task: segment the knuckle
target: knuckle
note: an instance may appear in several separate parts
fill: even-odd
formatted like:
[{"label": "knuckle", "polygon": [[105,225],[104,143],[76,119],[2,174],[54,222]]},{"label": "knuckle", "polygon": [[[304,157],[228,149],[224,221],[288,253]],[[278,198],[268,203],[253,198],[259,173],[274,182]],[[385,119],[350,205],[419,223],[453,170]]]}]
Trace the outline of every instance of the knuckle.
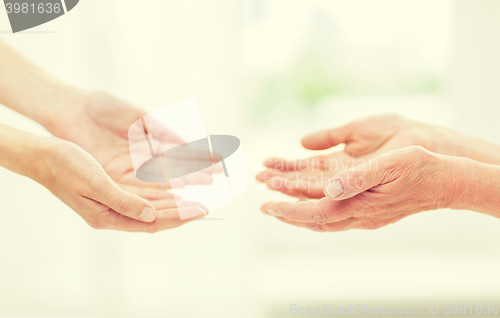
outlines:
[{"label": "knuckle", "polygon": [[344,181],[343,182],[344,190],[350,190],[348,189],[354,190],[361,189],[365,186],[366,182],[366,171],[362,170],[354,170],[348,174]]},{"label": "knuckle", "polygon": [[313,214],[313,220],[316,224],[321,225],[327,223],[328,219],[328,214],[327,210],[323,207],[319,205],[318,205]]},{"label": "knuckle", "polygon": [[404,152],[407,156],[412,157],[418,157],[425,156],[429,154],[429,152],[422,147],[420,146],[415,145],[411,145],[403,149]]},{"label": "knuckle", "polygon": [[407,148],[411,154],[425,155],[428,154],[428,151],[422,147],[421,146],[414,145],[407,147]]},{"label": "knuckle", "polygon": [[428,163],[432,161],[435,156],[433,154],[422,147],[418,146],[411,146],[407,148],[407,156],[408,154],[407,160],[411,167],[420,168],[428,164]]},{"label": "knuckle", "polygon": [[117,209],[120,214],[125,214],[131,209],[132,205],[130,200],[127,199],[129,198],[124,198],[120,200],[117,205]]},{"label": "knuckle", "polygon": [[432,162],[433,158],[437,158],[432,153],[419,146],[409,146],[381,156],[379,157],[384,157],[384,162],[380,173],[383,173],[384,182],[391,181],[398,176],[408,175],[412,171],[421,169]]},{"label": "knuckle", "polygon": [[309,229],[316,232],[326,232],[325,226],[323,224],[319,224],[315,223],[317,224],[311,224],[307,226],[308,228]]}]

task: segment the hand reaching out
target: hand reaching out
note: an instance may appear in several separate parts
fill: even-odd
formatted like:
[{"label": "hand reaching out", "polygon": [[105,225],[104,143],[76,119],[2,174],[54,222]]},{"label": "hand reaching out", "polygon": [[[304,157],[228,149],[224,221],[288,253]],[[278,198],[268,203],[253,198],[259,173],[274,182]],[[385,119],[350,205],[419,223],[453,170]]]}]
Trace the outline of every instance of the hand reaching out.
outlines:
[{"label": "hand reaching out", "polygon": [[[129,139],[129,129],[133,123],[145,115],[144,111],[132,107],[125,102],[113,96],[103,92],[94,92],[77,99],[68,107],[63,108],[60,112],[53,116],[49,130],[56,136],[77,144],[93,156],[102,166],[108,175],[117,183],[133,185],[139,187],[151,187],[163,189],[171,188],[169,182],[163,182],[151,183],[137,180],[130,156]],[[210,184],[212,180],[211,174],[221,172],[219,166],[215,166],[182,178],[181,182],[176,182],[177,186],[187,184]],[[186,143],[171,130],[158,124],[158,130],[151,126],[147,128],[155,129],[155,137],[164,143],[174,146]],[[148,151],[144,156],[151,156]],[[182,165],[182,160],[179,160],[179,165]],[[155,147],[162,147],[156,143]]]},{"label": "hand reaching out", "polygon": [[[33,178],[47,188],[55,195],[75,211],[91,226],[98,229],[110,229],[137,232],[153,232],[176,227],[193,220],[203,217],[206,213],[206,208],[196,203],[186,202],[165,191],[154,189],[143,188],[127,185],[117,186],[93,157],[74,144],[54,138],[47,138],[44,142],[44,151],[39,172]],[[186,220],[179,220],[179,209],[183,209],[183,214],[188,214],[197,217]]]},{"label": "hand reaching out", "polygon": [[364,156],[357,158],[353,157],[343,151],[339,151],[326,156],[316,156],[308,159],[288,161],[277,158],[272,158],[265,161],[264,164],[269,169],[257,174],[256,179],[260,182],[265,183],[269,189],[281,192],[290,196],[302,199],[318,199],[324,197],[323,188],[324,183],[340,172],[368,161],[370,157]]},{"label": "hand reaching out", "polygon": [[344,171],[338,174],[323,187],[328,196],[319,200],[301,201],[296,203],[286,202],[269,202],[262,205],[261,210],[266,214],[274,217],[283,222],[296,226],[322,232],[333,232],[354,229],[376,229],[392,223],[419,212],[449,207],[455,199],[458,184],[450,182],[452,174],[457,170],[461,172],[466,172],[466,162],[459,158],[437,155],[422,148],[413,146],[393,151],[377,157],[366,163]]},{"label": "hand reaching out", "polygon": [[329,155],[316,156],[306,159],[288,161],[280,158],[269,158],[264,163],[265,167],[269,169],[258,174],[257,180],[267,184],[268,188],[279,191],[288,195],[302,199],[307,198],[324,198],[323,186],[330,178],[347,169],[363,164],[383,153],[409,146],[420,146],[431,151],[445,153],[449,152],[448,132],[443,128],[422,123],[394,114],[384,114],[360,119],[339,127],[322,131],[309,135],[302,139],[302,145],[308,150],[325,150],[341,144],[345,144],[344,150],[335,152]]},{"label": "hand reaching out", "polygon": [[[0,86],[2,90],[0,97],[0,103],[36,121],[49,130],[55,136],[75,143],[89,153],[100,163],[115,182],[143,187],[170,188],[169,182],[146,183],[140,181],[136,178],[130,157],[128,137],[128,130],[133,123],[145,115],[144,111],[135,108],[123,101],[109,94],[102,92],[84,92],[68,85],[54,78],[36,66],[6,44],[0,40]],[[177,178],[176,186],[181,186],[188,184],[210,184],[212,180],[211,175],[215,172],[208,169],[202,172],[186,177]],[[161,127],[155,137],[161,138],[161,142],[179,145],[185,143],[182,139],[166,127]]]},{"label": "hand reaching out", "polygon": [[[198,203],[184,201],[163,190],[170,187],[169,182],[142,182],[136,178],[131,160],[128,136],[129,127],[145,113],[108,94],[99,92],[85,93],[56,79],[39,68],[0,40],[0,103],[38,122],[58,138],[44,138],[25,133],[0,124],[0,165],[17,173],[28,176],[42,184],[78,213],[93,227],[149,232],[176,227],[191,220],[181,221],[179,209],[184,217],[202,217],[206,209]],[[199,173],[177,178],[176,186],[181,187],[187,184],[211,184],[211,174],[222,172],[222,169],[206,169]],[[161,142],[177,146],[185,142],[164,126],[154,132]],[[34,152],[38,160],[32,161]]]}]

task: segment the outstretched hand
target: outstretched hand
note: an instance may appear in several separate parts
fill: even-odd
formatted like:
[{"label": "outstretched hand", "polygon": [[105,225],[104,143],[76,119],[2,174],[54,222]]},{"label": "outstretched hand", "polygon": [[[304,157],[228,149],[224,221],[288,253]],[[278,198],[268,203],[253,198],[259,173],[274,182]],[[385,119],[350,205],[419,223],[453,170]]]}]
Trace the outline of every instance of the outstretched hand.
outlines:
[{"label": "outstretched hand", "polygon": [[[128,132],[131,125],[146,114],[146,113],[111,95],[103,92],[93,92],[82,96],[53,116],[51,128],[51,132],[58,137],[72,142],[78,145],[94,157],[102,166],[108,175],[117,183],[131,185],[138,187],[149,188],[168,189],[172,187],[168,181],[152,183],[139,180],[135,174],[130,155]],[[212,180],[212,174],[222,172],[217,165],[212,168],[203,170],[188,176],[182,177],[176,182],[176,186],[181,186],[189,184],[210,184]],[[168,144],[172,147],[186,143],[177,134],[165,127],[156,130],[161,133],[154,136],[163,143]],[[151,155],[147,152],[146,157]]]},{"label": "outstretched hand", "polygon": [[302,199],[312,198],[317,199],[324,197],[323,187],[330,178],[341,172],[365,163],[374,158],[390,151],[410,146],[420,146],[431,151],[439,151],[445,142],[440,136],[445,135],[442,128],[422,123],[394,114],[386,114],[359,119],[342,126],[317,132],[302,138],[303,147],[310,150],[325,150],[345,143],[345,148],[341,151],[334,152],[329,155],[323,155],[297,160],[287,160],[279,158],[272,158],[265,160],[264,166],[269,169],[260,173],[255,178],[260,182],[265,183],[269,189],[279,191],[285,194]]},{"label": "outstretched hand", "polygon": [[451,176],[458,167],[457,162],[463,160],[459,158],[437,155],[422,148],[413,146],[393,151],[375,158],[366,163],[344,171],[336,175],[324,185],[324,193],[328,196],[319,200],[300,201],[296,203],[286,202],[267,202],[261,206],[261,211],[267,215],[272,216],[285,223],[321,232],[330,232],[343,231],[351,229],[376,229],[395,222],[416,213],[450,206],[456,192],[453,184],[449,182]]},{"label": "outstretched hand", "polygon": [[[135,232],[155,232],[180,226],[190,221],[204,217],[208,210],[198,203],[184,201],[170,193],[161,189],[144,188],[127,185],[117,185],[106,173],[95,159],[75,144],[55,138],[48,138],[43,141],[43,156],[36,173],[32,177],[48,189],[56,196],[75,211],[91,226],[97,229],[110,229]],[[189,215],[193,217],[182,221],[179,216],[180,212],[184,215]]]}]

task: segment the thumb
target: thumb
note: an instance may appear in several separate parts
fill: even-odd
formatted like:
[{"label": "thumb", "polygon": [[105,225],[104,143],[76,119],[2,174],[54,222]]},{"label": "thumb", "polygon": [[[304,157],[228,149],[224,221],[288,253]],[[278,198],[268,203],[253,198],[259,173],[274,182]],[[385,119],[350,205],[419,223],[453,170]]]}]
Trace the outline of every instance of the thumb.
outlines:
[{"label": "thumb", "polygon": [[371,160],[366,163],[342,172],[331,178],[323,187],[324,193],[327,198],[334,200],[342,200],[350,198],[358,194],[368,190],[378,185],[390,182],[396,179],[398,176],[394,171],[393,167],[395,167],[395,157],[393,154],[387,153]]},{"label": "thumb", "polygon": [[118,187],[114,182],[110,181],[102,188],[99,194],[99,202],[107,206],[118,213],[133,219],[145,222],[152,222],[156,219],[157,215],[156,209],[146,200],[134,194],[125,191]]},{"label": "thumb", "polygon": [[352,136],[353,130],[353,126],[351,122],[347,124],[339,127],[324,130],[308,135],[302,139],[302,144],[304,148],[311,150],[322,150],[330,148],[338,145],[344,143],[348,143]]}]

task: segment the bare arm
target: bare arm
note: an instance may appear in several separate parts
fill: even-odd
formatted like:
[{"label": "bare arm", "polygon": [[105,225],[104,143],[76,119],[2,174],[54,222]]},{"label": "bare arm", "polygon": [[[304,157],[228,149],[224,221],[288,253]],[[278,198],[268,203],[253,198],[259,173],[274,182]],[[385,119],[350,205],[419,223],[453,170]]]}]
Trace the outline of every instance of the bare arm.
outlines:
[{"label": "bare arm", "polygon": [[[146,188],[170,189],[170,182],[149,183],[138,180],[135,175],[130,156],[128,131],[132,124],[146,114],[143,110],[136,108],[125,101],[104,92],[85,91],[69,86],[58,80],[39,68],[10,47],[0,40],[0,103],[38,122],[56,137],[75,143],[95,158],[113,180],[117,183]],[[196,177],[184,178],[186,184],[204,184],[212,182],[212,172],[196,173]],[[183,140],[167,127],[162,127],[161,142],[176,144],[183,144]]]},{"label": "bare arm", "polygon": [[434,153],[456,157],[467,158],[489,164],[500,165],[500,146],[483,140],[461,134],[444,127],[416,121],[394,114],[383,114],[359,119],[341,126],[317,132],[303,138],[302,145],[306,148],[312,150],[321,150],[336,146],[340,144],[345,144],[345,151],[337,151],[327,155],[321,155],[299,160],[288,161],[278,158],[271,158],[265,161],[264,165],[270,169],[257,174],[257,180],[267,184],[268,188],[299,198],[320,198],[324,197],[323,189],[324,181],[349,167],[364,163],[384,153],[410,146],[420,146]]},{"label": "bare arm", "polygon": [[[151,189],[135,188],[131,186],[118,186],[105,172],[95,159],[75,144],[57,138],[38,136],[15,129],[0,123],[0,165],[14,172],[32,179],[45,187],[82,217],[92,227],[100,229],[110,229],[137,232],[154,232],[180,226],[193,220],[204,217],[206,211],[199,205],[187,205],[178,209],[173,193]],[[184,209],[183,213],[199,216],[184,220],[179,220],[179,209]]]},{"label": "bare arm", "polygon": [[500,166],[490,164],[486,164],[471,160],[461,159],[454,165],[450,166],[452,178],[450,184],[455,184],[453,198],[448,207],[453,209],[470,210],[488,214],[500,218]]},{"label": "bare arm", "polygon": [[52,132],[54,124],[52,121],[54,116],[57,112],[62,110],[64,106],[70,104],[78,98],[79,94],[78,90],[67,85],[56,79],[35,65],[0,39],[0,103],[36,121]]},{"label": "bare arm", "polygon": [[322,232],[333,232],[354,229],[376,229],[396,222],[404,218],[420,212],[444,208],[471,210],[500,218],[500,167],[496,165],[486,164],[469,159],[432,153],[421,147],[412,146],[392,151],[375,158],[366,163],[339,173],[329,180],[324,187],[326,197],[319,200],[300,201],[296,203],[290,202],[268,202],[262,205],[261,210],[266,214],[288,224]]},{"label": "bare arm", "polygon": [[455,156],[463,157],[489,164],[500,165],[500,145],[489,142],[481,139],[466,135],[441,127],[435,127],[431,129],[436,129],[436,131],[441,133],[442,139],[442,143],[434,150],[438,153]]}]

